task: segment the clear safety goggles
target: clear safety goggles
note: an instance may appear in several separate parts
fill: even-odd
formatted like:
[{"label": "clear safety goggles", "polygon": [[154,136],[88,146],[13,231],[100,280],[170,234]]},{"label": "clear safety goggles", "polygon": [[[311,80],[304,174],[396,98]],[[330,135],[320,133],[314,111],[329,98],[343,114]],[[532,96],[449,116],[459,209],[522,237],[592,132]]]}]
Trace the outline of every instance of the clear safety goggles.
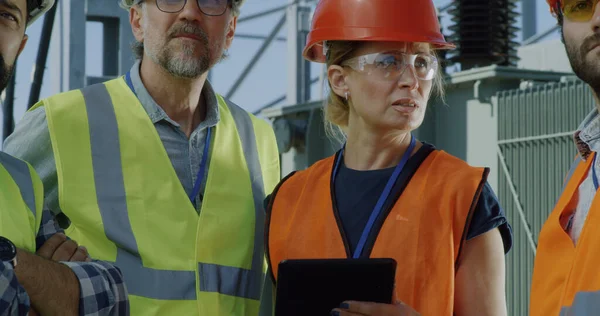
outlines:
[{"label": "clear safety goggles", "polygon": [[[202,13],[209,16],[218,16],[223,15],[226,11],[231,1],[232,0],[196,0],[199,8]],[[167,13],[177,13],[183,10],[188,1],[189,0],[156,0],[156,5],[160,11]],[[136,3],[142,2],[142,0],[138,0]]]},{"label": "clear safety goggles", "polygon": [[379,80],[386,81],[397,81],[409,67],[413,69],[416,77],[421,80],[432,80],[436,75],[438,67],[438,61],[436,57],[430,54],[422,53],[416,54],[399,53],[376,53],[359,56],[349,59],[342,64],[352,68],[357,71],[364,72]]},{"label": "clear safety goggles", "polygon": [[563,16],[571,21],[578,22],[585,22],[590,20],[593,16],[597,5],[600,0],[560,0],[560,6]]}]

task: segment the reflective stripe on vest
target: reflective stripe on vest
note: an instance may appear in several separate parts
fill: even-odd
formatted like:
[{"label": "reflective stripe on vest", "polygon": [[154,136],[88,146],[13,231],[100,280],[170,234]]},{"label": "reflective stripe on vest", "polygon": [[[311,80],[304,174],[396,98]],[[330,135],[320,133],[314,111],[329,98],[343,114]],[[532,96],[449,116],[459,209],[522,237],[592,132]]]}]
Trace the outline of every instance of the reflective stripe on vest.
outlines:
[{"label": "reflective stripe on vest", "polygon": [[[272,172],[276,166],[265,165],[277,156],[274,134],[265,134],[270,127],[264,122],[257,122],[241,109],[218,96],[221,119],[216,128],[202,210],[198,216],[177,178],[155,129],[147,114],[121,78],[103,84],[91,86],[44,101],[59,174],[59,188],[68,186],[67,180],[82,174],[81,187],[70,186],[60,197],[61,207],[73,224],[66,232],[93,244],[88,249],[93,257],[114,262],[122,270],[130,295],[156,300],[188,301],[196,300],[200,314],[222,315],[231,314],[256,314],[264,282],[264,213],[263,202],[266,189],[270,192],[280,175]],[[159,314],[169,310],[158,301],[155,309],[146,309],[145,302],[136,303],[132,299],[132,312]],[[256,301],[255,303],[231,303],[233,307],[225,306],[231,299],[225,298],[197,300],[202,293],[211,293]],[[91,157],[88,168],[84,159],[79,167],[72,156],[74,151]],[[82,196],[92,193],[97,201],[96,207],[87,200],[77,201],[80,190]],[[70,120],[74,122],[70,132],[58,127]],[[84,114],[89,128],[79,122]],[[190,260],[198,260],[194,267],[190,266]],[[189,305],[180,311],[190,312]],[[88,178],[93,179],[93,185],[87,184]],[[261,141],[257,140],[255,133],[260,133]],[[165,244],[169,239],[178,241]],[[76,209],[81,203],[84,209]],[[99,215],[95,219],[94,208]],[[231,219],[223,218],[230,213]],[[140,164],[133,163],[138,158]],[[221,230],[226,232],[219,236]]]},{"label": "reflective stripe on vest", "polygon": [[575,298],[571,307],[564,307],[561,311],[560,316],[582,316],[597,315],[600,311],[600,291],[596,292],[580,292],[576,294]]},{"label": "reflective stripe on vest", "polygon": [[35,217],[36,215],[36,200],[34,187],[30,172],[29,166],[25,162],[15,158],[13,158],[2,152],[0,152],[0,164],[8,171],[12,178],[19,188],[21,193],[21,197]]},{"label": "reflective stripe on vest", "polygon": [[36,247],[35,238],[41,222],[42,211],[41,210],[43,195],[41,182],[32,169],[26,162],[10,156],[0,151],[0,235],[10,240],[18,247],[35,253]]},{"label": "reflective stripe on vest", "polygon": [[[111,153],[106,156],[113,159],[93,160],[99,208],[104,222],[107,236],[119,236],[124,243],[118,249],[116,265],[120,267],[129,267],[138,274],[125,276],[126,279],[136,280],[127,284],[130,294],[159,299],[171,300],[178,299],[196,299],[194,271],[178,271],[156,270],[143,267],[140,257],[133,256],[125,249],[138,253],[138,248],[129,221],[123,180],[117,123],[111,99],[105,85],[93,85],[82,89],[88,115],[95,119],[89,120],[92,155],[97,151]],[[262,289],[261,283],[263,277],[262,266],[263,258],[253,255],[252,270],[247,270],[210,264],[199,263],[198,267],[201,280],[211,280],[207,282],[200,282],[200,291],[214,292],[258,300]],[[264,211],[263,206],[264,188],[254,133],[250,119],[247,113],[233,105],[230,109],[236,123],[251,176],[256,218],[255,222],[254,253],[263,253],[263,235]],[[158,289],[144,283],[148,280],[157,280],[165,287]],[[104,196],[119,197],[119,200],[106,200]],[[239,288],[239,284],[252,284],[253,286]],[[102,138],[116,141],[107,141]]]},{"label": "reflective stripe on vest", "polygon": [[[234,104],[228,102],[228,106],[234,119],[241,142],[246,161],[250,174],[255,213],[255,232],[253,254],[264,253],[264,231],[265,211],[263,203],[266,196],[264,186],[261,168],[252,121],[247,113]],[[212,275],[219,275],[214,280],[219,280],[220,283],[214,282],[200,283],[200,291],[215,292],[258,300],[262,291],[264,257],[253,256],[251,269],[249,270],[200,263],[200,270],[201,276]],[[256,285],[246,288],[240,288],[239,284],[251,284]],[[219,101],[224,103],[224,99],[219,96]]]},{"label": "reflective stripe on vest", "polygon": [[[196,298],[195,287],[195,275],[193,271],[179,271],[157,270],[144,267],[140,257],[131,254],[139,254],[137,243],[132,231],[129,219],[122,170],[118,127],[111,99],[104,85],[94,85],[81,89],[89,117],[90,138],[92,157],[98,156],[102,153],[109,153],[103,155],[104,159],[92,159],[98,204],[104,226],[106,236],[112,236],[121,243],[117,249],[116,265],[127,272],[124,276],[130,294],[157,299],[171,300]],[[157,283],[165,286],[161,288],[153,287],[151,283]],[[109,199],[104,197],[113,197]]]}]

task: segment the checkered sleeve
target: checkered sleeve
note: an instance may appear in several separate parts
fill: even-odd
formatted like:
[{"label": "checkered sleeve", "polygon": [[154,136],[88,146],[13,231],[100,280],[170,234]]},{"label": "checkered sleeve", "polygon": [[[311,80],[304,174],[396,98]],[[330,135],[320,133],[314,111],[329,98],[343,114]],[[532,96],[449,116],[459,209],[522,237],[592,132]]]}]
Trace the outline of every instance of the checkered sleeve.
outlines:
[{"label": "checkered sleeve", "polygon": [[56,233],[64,233],[63,229],[57,223],[49,210],[45,209],[42,214],[41,222],[36,238],[36,249],[38,249],[49,239]]},{"label": "checkered sleeve", "polygon": [[[92,262],[60,262],[71,268],[79,281],[80,287],[79,314],[87,316],[129,315],[129,304],[126,287],[120,270],[112,264],[101,261],[94,261]],[[48,209],[43,211],[41,223],[36,239],[36,245],[38,249],[51,237],[57,233],[64,233]]]},{"label": "checkered sleeve", "polygon": [[80,315],[93,316],[124,315],[129,315],[129,304],[126,287],[120,270],[112,264],[101,261],[95,261],[91,262],[61,262],[71,268],[79,280],[80,286],[80,300],[79,307]]},{"label": "checkered sleeve", "polygon": [[25,316],[28,314],[30,307],[30,300],[24,288],[19,283],[11,265],[2,261],[0,264],[0,316],[7,316],[12,315]]}]

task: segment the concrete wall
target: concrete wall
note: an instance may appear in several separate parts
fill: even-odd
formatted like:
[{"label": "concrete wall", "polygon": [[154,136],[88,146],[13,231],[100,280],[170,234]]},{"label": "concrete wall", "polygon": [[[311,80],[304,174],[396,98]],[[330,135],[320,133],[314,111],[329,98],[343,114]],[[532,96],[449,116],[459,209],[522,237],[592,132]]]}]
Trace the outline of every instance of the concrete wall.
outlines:
[{"label": "concrete wall", "polygon": [[518,64],[518,68],[525,69],[546,71],[567,72],[572,72],[572,70],[568,59],[564,45],[559,38],[525,46],[519,48],[517,54],[520,59]]}]

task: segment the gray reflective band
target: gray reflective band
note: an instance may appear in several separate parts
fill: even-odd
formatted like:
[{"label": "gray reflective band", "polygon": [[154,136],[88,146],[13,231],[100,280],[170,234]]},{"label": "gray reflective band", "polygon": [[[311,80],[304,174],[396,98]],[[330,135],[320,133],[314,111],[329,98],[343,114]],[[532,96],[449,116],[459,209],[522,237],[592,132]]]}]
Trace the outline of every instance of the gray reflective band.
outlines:
[{"label": "gray reflective band", "polygon": [[28,165],[23,161],[10,156],[0,151],[0,162],[10,175],[19,188],[23,199],[35,218],[36,214],[36,210],[35,191],[33,185],[32,179]]},{"label": "gray reflective band", "polygon": [[117,255],[115,264],[121,269],[129,294],[155,299],[168,300],[196,300],[195,281],[195,271],[181,271],[157,270],[143,267],[138,248],[129,220],[122,168],[119,137],[117,121],[111,99],[105,85],[99,84],[86,87],[82,91],[85,100],[90,131],[90,137],[92,160],[96,189],[97,198],[106,236],[117,245]]},{"label": "gray reflective band", "polygon": [[264,230],[265,212],[263,206],[263,201],[265,197],[262,173],[253,125],[249,114],[233,103],[226,101],[234,119],[241,142],[251,181],[255,212],[255,229],[252,265],[251,270],[208,264],[199,263],[200,291],[209,292],[217,292],[228,295],[259,300],[261,295],[264,276],[263,271],[264,257],[258,254],[264,254]]},{"label": "gray reflective band", "polygon": [[[85,100],[90,130],[91,151],[97,198],[106,236],[117,245],[116,264],[122,271],[129,294],[155,299],[168,300],[196,300],[195,271],[181,271],[157,270],[143,267],[138,248],[129,220],[122,168],[118,127],[113,105],[105,84],[87,86],[82,91]],[[219,293],[258,300],[262,290],[263,272],[263,257],[259,255],[253,257],[251,270],[202,263],[198,264],[201,291]],[[255,222],[254,255],[263,253],[264,212],[262,204],[264,197],[264,188],[260,164],[252,122],[247,113],[234,105],[229,105],[237,126],[250,174],[254,199],[256,221]]]},{"label": "gray reflective band", "polygon": [[[223,294],[257,300],[260,299],[260,294],[263,275],[254,272],[256,271],[237,268],[211,264],[199,263],[199,268],[200,282],[199,286],[201,291],[208,292],[218,292]],[[257,293],[257,288],[259,292]]]},{"label": "gray reflective band", "polygon": [[273,290],[274,290],[274,286],[272,282],[271,277],[267,272],[264,279],[263,292],[261,296],[260,306],[259,311],[259,316],[273,316],[274,299]]},{"label": "gray reflective band", "polygon": [[[141,260],[138,254],[131,254],[120,248],[117,248],[117,260],[116,264],[122,271],[129,294],[136,295],[149,298],[165,300],[196,300],[196,284],[195,280],[196,276],[194,271],[185,271],[159,270],[143,267]],[[120,267],[126,267],[125,269]]]},{"label": "gray reflective band", "polygon": [[581,316],[596,315],[600,314],[600,291],[598,292],[580,292],[576,294],[571,307],[563,307],[561,311],[560,316]]}]

